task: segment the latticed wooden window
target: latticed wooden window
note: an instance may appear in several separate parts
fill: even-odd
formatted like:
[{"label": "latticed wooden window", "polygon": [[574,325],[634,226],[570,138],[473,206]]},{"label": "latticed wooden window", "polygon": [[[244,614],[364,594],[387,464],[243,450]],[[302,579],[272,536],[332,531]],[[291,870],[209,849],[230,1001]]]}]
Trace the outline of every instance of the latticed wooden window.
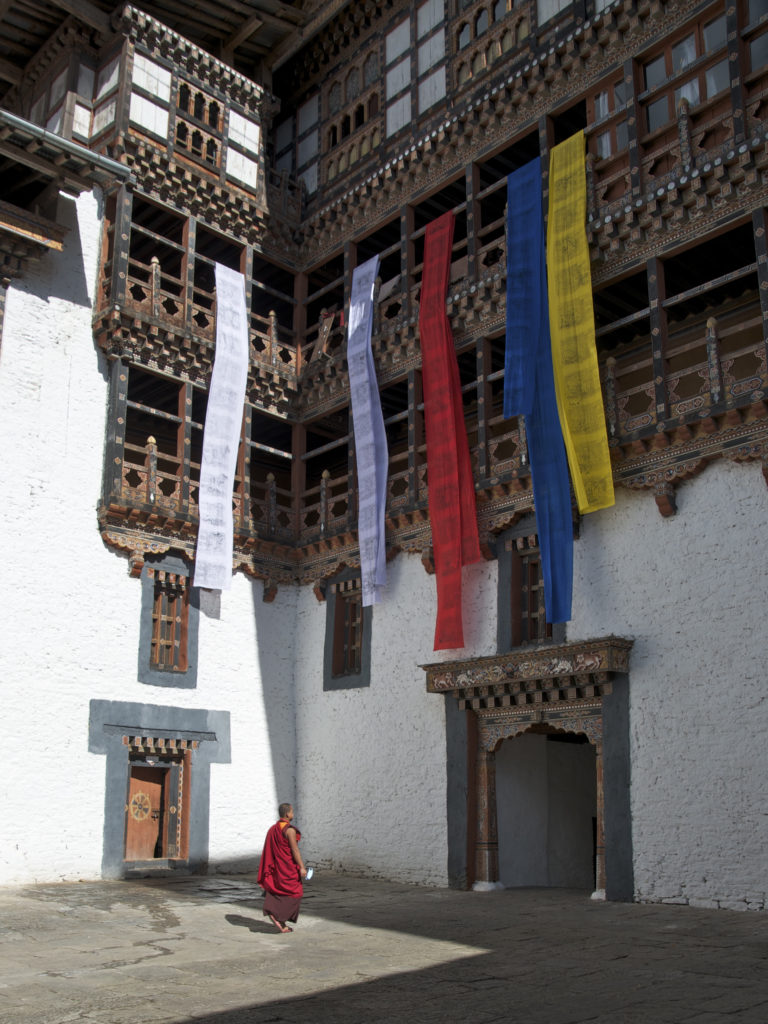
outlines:
[{"label": "latticed wooden window", "polygon": [[363,618],[361,582],[359,578],[334,582],[332,588],[335,595],[335,605],[333,631],[332,673],[334,677],[359,674],[362,666]]},{"label": "latticed wooden window", "polygon": [[187,577],[181,574],[151,569],[150,574],[154,581],[154,592],[150,665],[156,670],[185,672],[188,667],[188,655],[187,648],[189,613],[189,596],[190,590]]},{"label": "latticed wooden window", "polygon": [[512,646],[541,642],[552,638],[552,626],[546,620],[544,589],[540,553],[537,535],[512,538],[508,542],[511,552],[510,597],[511,625],[511,640]]}]

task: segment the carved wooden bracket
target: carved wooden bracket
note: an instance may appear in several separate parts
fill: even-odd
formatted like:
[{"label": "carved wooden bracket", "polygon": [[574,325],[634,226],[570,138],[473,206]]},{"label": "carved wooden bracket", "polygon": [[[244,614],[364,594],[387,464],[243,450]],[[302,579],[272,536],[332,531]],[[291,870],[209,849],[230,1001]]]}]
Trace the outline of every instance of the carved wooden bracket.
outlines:
[{"label": "carved wooden bracket", "polygon": [[654,495],[656,503],[660,512],[663,517],[669,517],[675,515],[677,511],[675,487],[669,482],[660,482],[655,485],[654,490]]}]

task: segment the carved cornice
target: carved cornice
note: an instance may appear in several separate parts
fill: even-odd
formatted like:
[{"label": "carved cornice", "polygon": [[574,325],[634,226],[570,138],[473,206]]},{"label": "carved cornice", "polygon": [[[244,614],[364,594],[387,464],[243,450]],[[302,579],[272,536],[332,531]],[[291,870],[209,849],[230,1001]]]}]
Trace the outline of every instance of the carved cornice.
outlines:
[{"label": "carved cornice", "polygon": [[[546,690],[575,689],[598,685],[607,681],[612,673],[627,673],[629,669],[629,654],[634,640],[612,636],[603,638],[556,645],[528,646],[507,654],[457,661],[427,664],[421,667],[427,672],[426,687],[430,693],[451,693],[464,699],[484,701],[479,707],[503,706],[486,702],[505,697],[515,698],[531,692],[543,695]],[[589,693],[574,696],[592,697]]]}]

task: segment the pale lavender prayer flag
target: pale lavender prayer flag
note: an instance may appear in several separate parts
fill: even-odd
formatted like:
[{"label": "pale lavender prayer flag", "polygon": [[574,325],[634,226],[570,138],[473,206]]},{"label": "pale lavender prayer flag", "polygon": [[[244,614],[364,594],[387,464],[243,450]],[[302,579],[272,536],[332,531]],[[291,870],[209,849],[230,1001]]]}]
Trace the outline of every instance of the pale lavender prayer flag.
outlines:
[{"label": "pale lavender prayer flag", "polygon": [[217,263],[215,267],[216,279],[216,345],[204,429],[198,502],[199,524],[194,577],[194,586],[212,589],[227,589],[231,588],[233,549],[233,491],[248,370],[249,350],[244,278],[242,274]]},{"label": "pale lavender prayer flag", "polygon": [[347,349],[358,483],[358,526],[361,566],[362,606],[369,606],[379,601],[386,581],[385,513],[388,466],[387,442],[371,346],[374,286],[380,259],[376,256],[353,270],[350,305]]}]

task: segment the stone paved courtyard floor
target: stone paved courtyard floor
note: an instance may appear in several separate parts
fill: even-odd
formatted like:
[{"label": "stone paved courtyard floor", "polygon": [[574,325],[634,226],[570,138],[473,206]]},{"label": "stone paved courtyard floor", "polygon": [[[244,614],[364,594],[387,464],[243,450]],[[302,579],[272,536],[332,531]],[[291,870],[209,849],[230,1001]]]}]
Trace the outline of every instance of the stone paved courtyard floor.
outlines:
[{"label": "stone paved courtyard floor", "polygon": [[187,1024],[356,1024],[362,1022],[449,1022],[539,1024],[768,1024],[768,915],[664,906],[592,902],[587,893],[564,890],[512,890],[478,893],[416,887],[320,872],[307,888],[295,933],[281,936],[261,914],[261,893],[252,875],[73,883],[0,888],[0,1023],[5,1024]]}]

